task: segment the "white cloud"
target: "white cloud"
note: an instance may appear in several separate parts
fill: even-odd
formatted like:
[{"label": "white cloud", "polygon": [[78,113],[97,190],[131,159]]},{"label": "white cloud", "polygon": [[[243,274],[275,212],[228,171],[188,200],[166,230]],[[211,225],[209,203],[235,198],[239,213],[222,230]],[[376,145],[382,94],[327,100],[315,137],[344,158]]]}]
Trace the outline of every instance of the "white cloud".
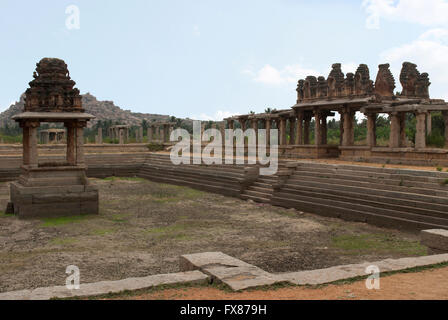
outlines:
[{"label": "white cloud", "polygon": [[220,110],[216,111],[214,115],[210,115],[203,113],[202,113],[198,115],[194,115],[190,117],[191,119],[205,121],[221,121],[226,118],[237,115],[239,115],[239,113],[236,113],[228,111],[227,111]]},{"label": "white cloud", "polygon": [[[280,86],[296,84],[299,79],[304,79],[310,75],[317,77],[322,75],[326,78],[331,70],[331,65],[324,73],[311,68],[304,67],[299,64],[287,65],[280,69],[274,67],[268,64],[267,64],[259,70],[255,72],[250,69],[243,70],[242,73],[251,77],[253,81],[267,85],[276,86]],[[350,63],[342,63],[341,66],[342,70],[345,74],[350,72],[355,73],[358,66],[356,63],[348,62]]]},{"label": "white cloud", "polygon": [[255,82],[262,83],[267,85],[280,86],[289,84],[296,83],[299,79],[304,78],[309,75],[318,75],[318,72],[312,69],[303,67],[303,66],[297,64],[293,65],[287,65],[280,69],[278,69],[268,64],[267,64],[259,70],[255,72],[249,69],[242,70],[242,73],[251,76]]},{"label": "white cloud", "polygon": [[380,19],[382,18],[394,21],[403,21],[421,24],[427,26],[448,26],[448,0],[374,0],[364,0],[362,5],[368,14],[368,17],[366,21],[366,27],[370,29],[380,29]]},{"label": "white cloud", "polygon": [[381,55],[381,61],[386,61],[391,63],[393,71],[397,81],[397,87],[400,87],[398,79],[398,73],[402,63],[406,60],[417,64],[420,72],[428,72],[432,83],[430,88],[432,93],[431,96],[435,98],[441,98],[448,99],[448,29],[433,29],[424,33],[417,39],[410,43],[384,51]]},{"label": "white cloud", "polygon": [[6,111],[10,106],[16,103],[16,101],[12,101],[6,106],[0,106],[0,112]]},{"label": "white cloud", "polygon": [[200,29],[198,25],[195,25],[193,28],[193,35],[197,37],[199,37],[201,34]]}]

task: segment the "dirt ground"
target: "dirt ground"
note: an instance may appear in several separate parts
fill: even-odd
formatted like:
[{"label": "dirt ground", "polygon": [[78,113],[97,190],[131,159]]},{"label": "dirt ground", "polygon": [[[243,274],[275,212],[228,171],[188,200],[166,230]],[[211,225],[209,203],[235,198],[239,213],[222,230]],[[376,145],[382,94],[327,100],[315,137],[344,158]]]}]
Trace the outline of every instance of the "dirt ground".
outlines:
[{"label": "dirt ground", "polygon": [[224,291],[214,288],[200,288],[168,289],[145,294],[137,295],[122,296],[118,299],[147,300],[448,300],[448,268],[429,270],[414,273],[406,273],[387,276],[380,278],[380,290],[370,290],[366,289],[365,280],[343,285],[330,285],[317,288],[295,287],[284,288],[273,290],[259,290],[240,292],[236,293]]},{"label": "dirt ground", "polygon": [[[100,190],[100,216],[55,218],[25,221],[0,213],[0,292],[65,284],[67,266],[74,265],[80,268],[82,283],[146,276],[153,274],[179,272],[178,259],[180,255],[211,251],[220,251],[255,265],[269,272],[281,272],[307,270],[345,264],[408,256],[426,255],[426,249],[419,244],[418,236],[411,234],[379,228],[360,223],[353,223],[235,199],[176,186],[154,183],[138,178],[114,179],[91,179],[92,183],[97,184]],[[8,185],[4,183],[0,185],[0,208],[5,208],[8,200]]]}]

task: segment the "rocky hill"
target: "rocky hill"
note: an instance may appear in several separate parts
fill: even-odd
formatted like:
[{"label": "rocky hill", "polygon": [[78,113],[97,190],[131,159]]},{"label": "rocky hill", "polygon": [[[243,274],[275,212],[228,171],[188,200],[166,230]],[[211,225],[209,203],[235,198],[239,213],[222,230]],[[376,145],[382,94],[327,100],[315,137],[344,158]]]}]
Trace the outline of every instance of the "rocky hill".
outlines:
[{"label": "rocky hill", "polygon": [[[170,119],[168,115],[164,115],[140,113],[135,113],[128,110],[124,110],[117,106],[111,101],[100,101],[94,96],[88,93],[82,95],[82,102],[86,112],[93,115],[97,118],[90,122],[89,126],[93,125],[98,121],[110,120],[119,122],[120,124],[137,125],[141,124],[142,120],[153,121],[162,121]],[[11,120],[11,117],[22,112],[24,107],[24,95],[22,94],[19,101],[9,107],[10,108],[0,114],[0,127],[2,127],[14,125],[15,122]]]}]

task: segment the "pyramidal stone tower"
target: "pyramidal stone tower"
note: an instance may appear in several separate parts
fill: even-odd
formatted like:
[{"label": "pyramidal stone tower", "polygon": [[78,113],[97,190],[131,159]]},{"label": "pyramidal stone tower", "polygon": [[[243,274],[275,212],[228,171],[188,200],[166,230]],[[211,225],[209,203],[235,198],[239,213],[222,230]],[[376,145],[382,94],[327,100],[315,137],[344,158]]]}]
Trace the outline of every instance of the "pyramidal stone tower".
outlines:
[{"label": "pyramidal stone tower", "polygon": [[[29,83],[30,88],[27,88],[24,112],[13,117],[23,130],[23,163],[21,167],[21,174],[18,181],[11,183],[11,201],[8,206],[21,218],[49,217],[73,215],[98,214],[98,191],[96,187],[89,184],[86,174],[83,143],[83,129],[94,116],[84,112],[81,101],[81,97],[78,89],[74,88],[75,83],[71,78],[66,64],[63,60],[51,58],[44,58],[39,62],[33,76],[34,80]],[[66,157],[65,161],[46,163],[38,160],[38,128],[41,123],[63,123],[67,132],[67,146]]]}]

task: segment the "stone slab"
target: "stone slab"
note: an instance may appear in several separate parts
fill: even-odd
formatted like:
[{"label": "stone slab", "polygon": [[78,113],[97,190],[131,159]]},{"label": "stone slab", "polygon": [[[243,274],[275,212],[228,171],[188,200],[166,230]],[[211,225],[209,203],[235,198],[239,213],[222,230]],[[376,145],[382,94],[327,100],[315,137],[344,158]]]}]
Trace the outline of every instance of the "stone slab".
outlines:
[{"label": "stone slab", "polygon": [[255,287],[270,285],[286,281],[257,267],[235,258],[227,255],[221,252],[206,252],[208,253],[203,253],[181,256],[180,261],[181,270],[199,270],[211,276],[214,281],[225,283],[227,285],[233,290],[237,291]]},{"label": "stone slab", "polygon": [[332,282],[354,278],[361,276],[367,276],[366,269],[369,266],[378,266],[380,272],[400,271],[417,267],[421,267],[448,262],[448,254],[443,254],[439,255],[436,255],[420,257],[393,259],[389,259],[367,263],[347,265],[315,270],[279,274],[277,275],[278,279],[282,279],[296,285],[316,285],[332,283]]},{"label": "stone slab", "polygon": [[0,300],[48,300],[54,298],[69,298],[93,296],[111,293],[119,293],[127,290],[130,291],[150,288],[163,285],[191,283],[206,283],[210,277],[199,271],[192,271],[188,272],[155,275],[139,278],[132,278],[116,281],[108,281],[86,284],[81,284],[79,290],[69,290],[64,286],[59,286],[40,288],[33,290],[25,290],[10,292],[0,293]]},{"label": "stone slab", "polygon": [[218,267],[225,267],[229,268],[238,267],[248,267],[252,265],[240,260],[233,257],[227,255],[221,252],[206,252],[204,253],[199,253],[195,254],[183,255],[180,258],[180,269],[183,271],[202,270],[207,268]]},{"label": "stone slab", "polygon": [[421,236],[421,243],[426,246],[433,250],[435,250],[441,252],[448,252],[448,230],[440,229],[431,229],[429,230],[425,230],[421,231],[420,238]]}]

